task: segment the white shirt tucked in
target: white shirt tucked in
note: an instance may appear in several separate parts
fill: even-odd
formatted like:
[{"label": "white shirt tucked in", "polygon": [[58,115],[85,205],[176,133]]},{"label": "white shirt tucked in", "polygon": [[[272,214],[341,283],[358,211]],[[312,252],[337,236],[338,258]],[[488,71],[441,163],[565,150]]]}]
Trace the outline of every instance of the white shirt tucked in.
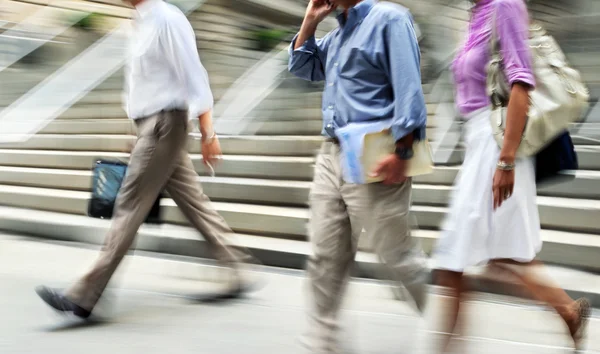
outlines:
[{"label": "white shirt tucked in", "polygon": [[125,92],[124,105],[128,116],[133,119],[148,117],[163,110],[188,109],[191,119],[212,109],[213,99],[209,84],[208,74],[199,59],[194,31],[184,14],[177,8],[160,0],[146,0],[136,7],[137,13],[129,46],[129,55],[126,67]]}]

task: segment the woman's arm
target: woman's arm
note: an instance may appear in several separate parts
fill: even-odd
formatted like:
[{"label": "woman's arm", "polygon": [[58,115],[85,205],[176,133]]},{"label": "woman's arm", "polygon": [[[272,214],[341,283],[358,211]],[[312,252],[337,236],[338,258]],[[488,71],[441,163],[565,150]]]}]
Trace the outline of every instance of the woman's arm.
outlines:
[{"label": "woman's arm", "polygon": [[511,87],[510,99],[508,105],[506,126],[503,144],[499,158],[499,165],[493,179],[494,208],[501,206],[503,202],[511,196],[513,192],[515,175],[514,170],[514,165],[525,125],[529,108],[529,92],[535,85],[535,80],[533,72],[533,66],[528,38],[529,32],[529,18],[524,0],[503,0],[497,2],[495,21],[503,63],[504,73]]},{"label": "woman's arm", "polygon": [[510,98],[507,110],[507,117],[506,126],[503,144],[500,155],[500,160],[510,164],[514,164],[516,157],[516,152],[519,147],[526,122],[529,108],[529,91],[531,87],[530,85],[519,82],[512,85]]},{"label": "woman's arm", "polygon": [[502,147],[498,163],[513,167],[508,169],[497,169],[494,175],[493,184],[494,209],[500,207],[504,201],[512,195],[515,181],[515,175],[514,166],[516,159],[516,153],[521,142],[521,138],[525,127],[529,105],[529,91],[532,87],[527,84],[517,82],[512,86],[510,99],[507,110],[507,117],[505,133]]}]

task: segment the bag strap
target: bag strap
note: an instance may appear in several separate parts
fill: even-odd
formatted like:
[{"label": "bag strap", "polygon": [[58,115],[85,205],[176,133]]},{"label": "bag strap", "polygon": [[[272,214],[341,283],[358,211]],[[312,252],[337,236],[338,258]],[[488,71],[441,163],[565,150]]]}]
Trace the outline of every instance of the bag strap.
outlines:
[{"label": "bag strap", "polygon": [[[497,22],[497,14],[498,10],[496,5],[493,10],[492,14],[491,27],[490,54],[490,63],[494,63],[495,71],[503,71],[502,60],[502,56],[500,52],[500,44],[498,35]],[[503,101],[500,97],[508,97],[510,92],[495,92],[495,90],[490,93],[490,99],[496,107],[503,106],[507,103]],[[493,75],[497,81],[500,75]]]},{"label": "bag strap", "polygon": [[491,54],[491,58],[494,59],[501,61],[500,49],[500,45],[498,36],[497,23],[497,10],[498,9],[494,8],[492,16],[491,27],[491,37],[490,46]]}]

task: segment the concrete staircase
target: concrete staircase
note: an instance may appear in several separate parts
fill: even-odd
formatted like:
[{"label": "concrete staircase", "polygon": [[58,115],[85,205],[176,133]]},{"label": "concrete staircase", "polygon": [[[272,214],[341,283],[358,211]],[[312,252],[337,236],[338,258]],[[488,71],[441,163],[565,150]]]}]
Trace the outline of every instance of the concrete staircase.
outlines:
[{"label": "concrete staircase", "polygon": [[[221,135],[224,158],[213,179],[202,166],[198,141],[190,138],[190,151],[199,175],[198,179],[218,210],[239,235],[239,242],[253,249],[266,264],[302,268],[304,257],[310,252],[306,241],[306,227],[308,219],[307,198],[313,172],[314,156],[322,140],[319,135],[320,125],[321,86],[302,82],[287,75],[272,93],[248,115],[254,120],[236,135]],[[58,239],[99,243],[110,222],[85,217],[91,184],[91,167],[98,158],[127,160],[133,129],[120,107],[122,76],[120,72],[107,80],[28,142],[22,144],[0,146],[0,218],[0,228]],[[538,200],[545,244],[540,259],[567,266],[600,269],[600,222],[597,218],[600,211],[600,149],[597,141],[576,138],[581,168],[572,182],[542,189]],[[260,25],[255,18],[211,0],[190,17],[197,31],[202,59],[210,75],[212,87],[217,99],[247,70],[262,59],[265,54],[251,50],[244,26]],[[420,230],[415,232],[427,251],[431,250],[446,211],[452,183],[459,169],[462,153],[460,145],[451,152],[448,162],[438,166],[433,174],[415,179],[412,211]],[[162,226],[145,226],[140,232],[137,249],[197,256],[207,256],[195,233],[184,226],[188,223],[170,198],[162,200]],[[587,52],[570,54],[571,61],[583,71],[595,97],[600,96],[600,66],[592,60],[596,55]],[[428,102],[430,137],[436,126],[436,110],[439,103],[431,93],[433,84],[424,84]],[[590,136],[598,132],[600,114],[593,114],[585,124],[572,128],[580,135]],[[374,261],[366,253],[361,253],[357,259],[367,270]],[[360,250],[368,252],[368,244],[364,239]],[[449,21],[450,25],[458,28],[460,24]],[[224,117],[233,121],[236,117]]]}]

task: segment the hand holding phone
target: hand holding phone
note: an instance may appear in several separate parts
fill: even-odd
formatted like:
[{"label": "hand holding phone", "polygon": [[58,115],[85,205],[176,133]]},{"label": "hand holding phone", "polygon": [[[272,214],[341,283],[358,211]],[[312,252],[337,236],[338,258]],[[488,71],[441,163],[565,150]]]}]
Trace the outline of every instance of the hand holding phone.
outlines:
[{"label": "hand holding phone", "polygon": [[310,0],[306,13],[306,18],[319,23],[325,19],[330,13],[334,11],[337,7],[332,1],[328,0]]}]

